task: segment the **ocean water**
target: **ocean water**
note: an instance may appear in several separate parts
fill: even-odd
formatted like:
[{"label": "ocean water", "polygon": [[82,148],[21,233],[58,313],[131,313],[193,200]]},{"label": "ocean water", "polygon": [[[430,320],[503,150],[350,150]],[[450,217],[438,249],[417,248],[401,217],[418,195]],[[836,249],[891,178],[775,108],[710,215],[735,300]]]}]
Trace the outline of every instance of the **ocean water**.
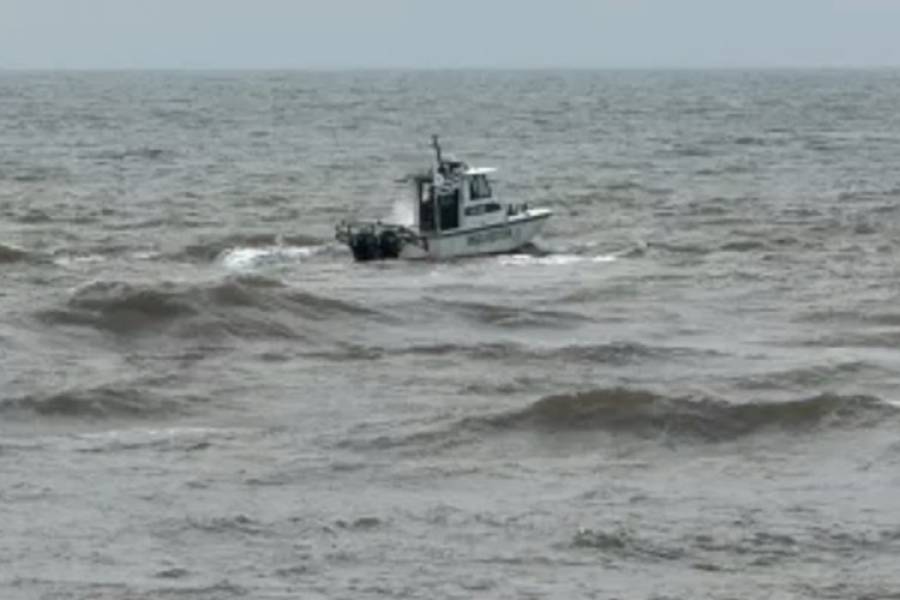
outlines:
[{"label": "ocean water", "polygon": [[[570,598],[900,598],[900,71],[785,71],[286,72],[1,72],[0,89],[0,595],[3,599]],[[524,253],[446,262],[357,263],[333,238],[333,225],[346,216],[401,217],[405,190],[395,179],[430,163],[430,134],[441,133],[446,150],[474,164],[499,167],[497,193],[556,212],[540,239]]]}]

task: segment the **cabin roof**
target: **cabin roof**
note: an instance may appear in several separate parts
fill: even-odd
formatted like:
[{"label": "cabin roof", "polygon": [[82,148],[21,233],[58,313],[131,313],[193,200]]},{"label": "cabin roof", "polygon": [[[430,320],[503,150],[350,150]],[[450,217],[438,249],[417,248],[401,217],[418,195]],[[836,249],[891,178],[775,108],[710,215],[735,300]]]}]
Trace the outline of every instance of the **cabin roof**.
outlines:
[{"label": "cabin roof", "polygon": [[479,175],[484,175],[496,172],[498,170],[493,167],[473,167],[466,169],[465,174],[470,176]]}]

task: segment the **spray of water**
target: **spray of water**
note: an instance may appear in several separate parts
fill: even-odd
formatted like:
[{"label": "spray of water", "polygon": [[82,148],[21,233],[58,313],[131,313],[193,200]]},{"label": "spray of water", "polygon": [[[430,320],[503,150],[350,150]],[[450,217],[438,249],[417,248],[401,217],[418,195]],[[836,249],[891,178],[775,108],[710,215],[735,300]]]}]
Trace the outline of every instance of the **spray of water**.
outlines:
[{"label": "spray of water", "polygon": [[395,199],[392,204],[391,215],[391,223],[393,223],[409,227],[413,226],[415,222],[414,212],[410,202],[406,199]]}]

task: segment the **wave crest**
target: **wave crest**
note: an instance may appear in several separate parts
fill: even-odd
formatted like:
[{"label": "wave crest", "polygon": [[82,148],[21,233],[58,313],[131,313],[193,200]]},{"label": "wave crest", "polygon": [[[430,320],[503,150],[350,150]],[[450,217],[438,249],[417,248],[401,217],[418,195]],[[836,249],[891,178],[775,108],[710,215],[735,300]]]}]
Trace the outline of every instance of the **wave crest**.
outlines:
[{"label": "wave crest", "polygon": [[11,246],[0,244],[0,264],[8,264],[25,261],[29,256],[28,252]]},{"label": "wave crest", "polygon": [[788,402],[756,402],[736,404],[718,400],[683,397],[666,397],[648,391],[614,388],[595,390],[583,393],[548,396],[521,410],[484,418],[488,425],[502,429],[528,429],[556,431],[595,429],[651,436],[662,434],[693,437],[713,441],[726,440],[767,430],[803,431],[822,426],[840,427],[873,425],[886,416],[898,414],[898,408],[871,396],[826,394]]},{"label": "wave crest", "polygon": [[42,395],[36,394],[8,400],[0,400],[0,413],[12,412],[29,413],[46,417],[75,418],[157,418],[185,412],[189,404],[203,401],[198,398],[169,397],[134,386],[105,385],[100,387],[70,389]]},{"label": "wave crest", "polygon": [[265,337],[300,337],[296,327],[321,320],[355,316],[369,316],[376,314],[370,309],[337,299],[291,289],[278,280],[255,275],[239,275],[215,283],[181,284],[166,282],[154,284],[136,284],[114,281],[95,282],[78,289],[63,308],[39,312],[38,317],[51,324],[85,326],[122,335],[153,334],[175,328],[174,332],[193,337],[237,336],[246,338]]},{"label": "wave crest", "polygon": [[440,452],[472,444],[482,444],[492,436],[515,434],[548,434],[561,443],[570,436],[582,447],[585,439],[583,433],[590,432],[635,437],[653,442],[722,443],[757,434],[782,432],[791,434],[812,433],[826,429],[849,430],[872,427],[900,415],[900,407],[871,396],[825,394],[789,402],[758,402],[735,404],[719,400],[668,397],[640,389],[608,388],[579,393],[547,396],[521,409],[458,419],[440,428],[411,431],[402,435],[381,435],[368,439],[345,439],[338,446],[363,451]]}]

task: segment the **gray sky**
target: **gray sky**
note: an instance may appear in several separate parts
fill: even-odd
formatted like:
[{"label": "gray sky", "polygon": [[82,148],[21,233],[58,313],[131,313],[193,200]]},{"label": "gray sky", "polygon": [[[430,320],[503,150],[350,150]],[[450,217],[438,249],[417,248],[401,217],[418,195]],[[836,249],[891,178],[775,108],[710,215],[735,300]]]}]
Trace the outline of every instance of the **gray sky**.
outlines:
[{"label": "gray sky", "polygon": [[184,68],[529,67],[585,67],[870,66],[900,66],[900,0],[294,0],[0,0],[0,68]]}]

